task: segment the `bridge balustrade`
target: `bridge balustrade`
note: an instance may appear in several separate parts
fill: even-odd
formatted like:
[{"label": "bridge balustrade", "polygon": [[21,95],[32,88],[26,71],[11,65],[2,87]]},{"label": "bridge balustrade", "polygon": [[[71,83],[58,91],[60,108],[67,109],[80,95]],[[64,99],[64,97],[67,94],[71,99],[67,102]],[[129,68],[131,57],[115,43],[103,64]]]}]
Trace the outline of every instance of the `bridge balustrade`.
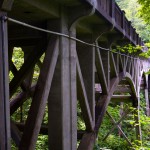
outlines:
[{"label": "bridge balustrade", "polygon": [[122,11],[120,9],[118,5],[116,5],[115,8],[115,20],[116,22],[119,26],[120,27],[122,28],[123,19],[122,21],[123,18],[122,15]]},{"label": "bridge balustrade", "polygon": [[135,30],[131,25],[130,30],[130,37],[132,41],[133,39],[134,43],[136,41],[135,37],[136,39],[135,34]]},{"label": "bridge balustrade", "polygon": [[[113,0],[100,0],[98,1],[97,2],[97,9],[101,11],[103,11],[104,14],[110,18],[110,17],[115,20],[115,22],[116,26],[120,29],[118,30],[124,30],[126,34],[126,36],[132,40],[136,44],[138,40],[137,41],[138,36],[136,34],[138,33],[136,33],[131,25],[131,24],[126,18],[124,13],[119,7],[116,3],[115,5]],[[140,46],[140,43],[139,44]]]},{"label": "bridge balustrade", "polygon": [[133,31],[134,29],[133,33],[134,31],[134,39],[136,45],[137,45],[137,41],[136,43],[137,39],[137,34],[135,34],[136,33],[136,29],[134,27]]},{"label": "bridge balustrade", "polygon": [[130,25],[131,25],[129,21],[125,18],[125,32],[127,37],[130,37]]},{"label": "bridge balustrade", "polygon": [[97,1],[99,8],[101,8],[104,12],[105,10],[106,14],[110,16],[112,8],[111,7],[111,0],[100,0],[98,1]]}]

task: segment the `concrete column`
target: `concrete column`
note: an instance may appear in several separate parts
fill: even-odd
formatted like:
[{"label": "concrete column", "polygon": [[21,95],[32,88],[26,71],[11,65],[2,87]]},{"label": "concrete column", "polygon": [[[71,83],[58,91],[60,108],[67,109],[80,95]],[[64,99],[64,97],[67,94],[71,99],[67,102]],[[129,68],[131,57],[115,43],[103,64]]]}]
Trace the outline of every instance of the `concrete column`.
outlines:
[{"label": "concrete column", "polygon": [[[59,54],[56,66],[51,89],[49,94],[48,103],[48,118],[49,120],[48,124],[49,144],[49,149],[60,150],[76,150],[77,142],[77,112],[76,100],[77,102],[76,93],[76,42],[62,36],[60,36],[59,49]],[[67,15],[63,9],[61,9],[61,15],[60,20],[55,21],[58,26],[55,30],[67,35],[76,36],[76,32],[74,27],[71,31],[69,31],[68,26],[68,20]]]},{"label": "concrete column", "polygon": [[6,14],[0,11],[0,117],[1,122],[0,125],[0,150],[9,150],[10,148],[10,118],[9,101],[9,85],[8,68],[8,47],[7,30],[7,23],[3,18]]}]

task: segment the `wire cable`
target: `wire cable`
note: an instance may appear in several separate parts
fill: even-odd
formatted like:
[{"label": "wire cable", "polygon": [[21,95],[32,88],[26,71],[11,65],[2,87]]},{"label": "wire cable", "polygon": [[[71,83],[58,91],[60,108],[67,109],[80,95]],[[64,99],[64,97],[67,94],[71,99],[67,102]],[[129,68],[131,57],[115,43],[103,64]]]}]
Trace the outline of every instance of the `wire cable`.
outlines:
[{"label": "wire cable", "polygon": [[111,51],[113,53],[120,54],[118,55],[126,56],[130,58],[136,59],[140,59],[138,58],[124,54],[116,52],[113,51],[107,48],[101,47],[95,44],[86,42],[77,38],[69,36],[69,35],[53,31],[49,30],[48,30],[34,26],[20,21],[13,19],[9,17],[5,16],[4,19],[17,24],[30,28],[36,30],[47,33],[60,36],[65,37],[80,43],[90,46],[101,49],[107,51]]}]

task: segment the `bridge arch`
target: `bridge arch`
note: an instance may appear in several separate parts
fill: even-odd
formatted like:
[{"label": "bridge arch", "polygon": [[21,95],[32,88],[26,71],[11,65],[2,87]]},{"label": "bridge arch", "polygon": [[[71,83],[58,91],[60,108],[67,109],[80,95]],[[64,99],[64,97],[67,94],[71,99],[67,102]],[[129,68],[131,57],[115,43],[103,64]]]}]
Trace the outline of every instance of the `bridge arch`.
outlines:
[{"label": "bridge arch", "polygon": [[132,89],[132,95],[133,93],[136,98],[137,96],[137,92],[139,91],[136,91],[136,88],[133,80],[131,74],[130,75],[127,71],[125,74],[125,78],[129,84],[131,89]]},{"label": "bridge arch", "polygon": [[140,83],[139,81],[140,88],[139,92],[142,92],[144,96],[146,105],[146,109],[145,114],[148,116],[150,116],[150,104],[149,97],[150,99],[149,93],[150,89],[149,91],[150,86],[149,83],[150,85],[149,79],[150,81],[150,75],[148,74],[148,70],[142,72],[142,77]]},{"label": "bridge arch", "polygon": [[[119,74],[118,77],[111,79],[110,84],[110,89],[108,95],[102,95],[99,99],[99,100],[96,104],[95,111],[96,117],[95,115],[96,124],[95,122],[94,132],[88,133],[86,133],[82,140],[79,146],[79,150],[85,149],[90,150],[91,150],[94,145],[94,144],[96,137],[97,136],[100,129],[101,124],[105,113],[106,113],[107,107],[108,106],[110,102],[113,97],[114,92],[116,91],[117,87],[122,80],[124,84],[125,83],[128,83],[132,92],[133,93],[129,93],[132,95],[132,98],[129,98],[130,103],[134,104],[133,105],[133,107],[137,108],[138,106],[138,101],[136,89],[131,76],[128,72],[124,73],[123,72]],[[85,144],[85,141],[88,141],[87,144]],[[89,139],[93,139],[91,140],[89,142]],[[138,123],[138,120],[135,121]],[[138,129],[136,130],[141,130],[139,129]],[[120,101],[121,103],[121,100]]]}]

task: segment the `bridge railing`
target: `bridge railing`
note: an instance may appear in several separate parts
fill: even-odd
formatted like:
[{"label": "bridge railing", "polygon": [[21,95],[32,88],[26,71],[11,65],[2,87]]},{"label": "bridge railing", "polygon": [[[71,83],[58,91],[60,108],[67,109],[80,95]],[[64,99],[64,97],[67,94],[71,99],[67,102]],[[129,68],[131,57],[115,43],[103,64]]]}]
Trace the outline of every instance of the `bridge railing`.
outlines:
[{"label": "bridge railing", "polygon": [[122,12],[120,9],[118,5],[116,5],[115,8],[115,20],[116,22],[119,26],[120,27],[122,28],[123,26],[122,25],[123,21]]},{"label": "bridge railing", "polygon": [[134,28],[132,27],[131,22],[126,19],[124,11],[122,11],[119,7],[114,1],[115,0],[97,0],[97,8],[103,16],[104,15],[107,19],[107,20],[114,24],[116,28],[122,32],[123,34],[125,30],[125,36],[129,39],[135,44],[142,45],[141,39],[140,38],[138,34],[136,33]]},{"label": "bridge railing", "polygon": [[108,14],[106,15],[110,15],[111,9],[110,4],[110,0],[101,0],[97,1],[98,8],[100,8]]},{"label": "bridge railing", "polygon": [[128,21],[125,17],[124,23],[125,21],[125,28],[124,28],[126,32],[125,31],[126,35],[126,36],[130,36],[130,28],[129,28],[131,24],[132,23],[128,22]]}]

